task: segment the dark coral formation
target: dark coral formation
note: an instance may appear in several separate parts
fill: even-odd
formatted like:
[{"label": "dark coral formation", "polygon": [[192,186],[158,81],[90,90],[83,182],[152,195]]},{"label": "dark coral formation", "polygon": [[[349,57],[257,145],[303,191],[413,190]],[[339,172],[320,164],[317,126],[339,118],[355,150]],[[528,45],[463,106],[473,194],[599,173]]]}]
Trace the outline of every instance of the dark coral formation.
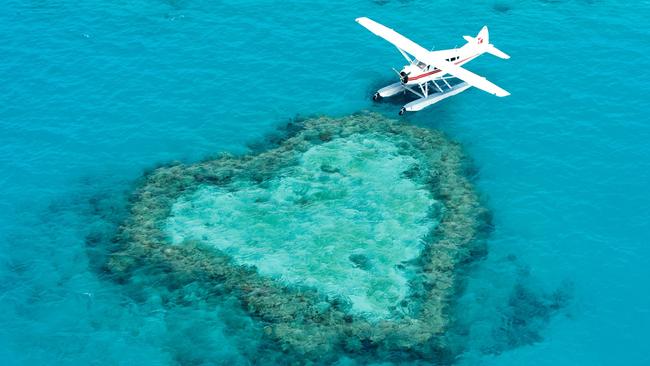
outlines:
[{"label": "dark coral formation", "polygon": [[[485,253],[484,235],[488,216],[467,176],[467,164],[459,145],[446,139],[441,133],[390,120],[376,114],[365,113],[339,118],[318,117],[305,120],[274,148],[258,154],[236,157],[226,155],[190,165],[179,164],[158,168],[145,176],[131,197],[130,214],[113,240],[116,247],[107,263],[107,269],[121,281],[143,286],[164,286],[175,289],[200,287],[202,291],[194,291],[183,299],[199,296],[203,302],[218,302],[235,298],[258,323],[263,333],[290,360],[319,360],[327,363],[332,354],[343,352],[355,357],[408,357],[450,361],[463,350],[448,338],[448,330],[454,324],[453,313],[454,300],[462,286],[462,272],[468,263]],[[401,153],[415,158],[419,164],[404,168],[404,176],[426,187],[443,206],[436,214],[440,222],[423,240],[424,248],[416,262],[407,264],[416,274],[409,285],[410,293],[389,318],[372,320],[351,312],[345,298],[327,296],[312,288],[285,285],[260,275],[254,267],[237,265],[228,255],[200,242],[171,245],[164,232],[164,224],[176,199],[206,186],[225,186],[236,180],[245,180],[262,185],[281,169],[295,164],[300,155],[313,146],[357,134],[380,135],[398,145]],[[364,256],[354,255],[348,259],[356,266],[361,268],[373,266]]]}]

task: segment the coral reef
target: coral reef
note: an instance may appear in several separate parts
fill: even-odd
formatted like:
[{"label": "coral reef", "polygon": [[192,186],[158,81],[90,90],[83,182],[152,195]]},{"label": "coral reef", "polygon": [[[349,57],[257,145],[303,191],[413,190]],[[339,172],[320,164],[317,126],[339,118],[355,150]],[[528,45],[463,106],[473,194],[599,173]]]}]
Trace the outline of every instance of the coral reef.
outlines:
[{"label": "coral reef", "polygon": [[289,359],[328,362],[335,350],[357,357],[400,358],[408,357],[451,361],[463,346],[448,338],[448,330],[453,324],[453,303],[463,284],[462,272],[468,263],[485,254],[484,234],[488,225],[488,216],[469,180],[467,163],[458,144],[449,141],[441,133],[390,120],[377,114],[362,113],[340,118],[318,117],[292,122],[289,135],[268,151],[242,156],[225,155],[190,165],[178,164],[161,167],[145,175],[131,197],[129,215],[113,240],[115,247],[105,266],[118,280],[141,286],[154,285],[183,290],[182,301],[208,303],[234,298],[257,323],[262,333]]}]

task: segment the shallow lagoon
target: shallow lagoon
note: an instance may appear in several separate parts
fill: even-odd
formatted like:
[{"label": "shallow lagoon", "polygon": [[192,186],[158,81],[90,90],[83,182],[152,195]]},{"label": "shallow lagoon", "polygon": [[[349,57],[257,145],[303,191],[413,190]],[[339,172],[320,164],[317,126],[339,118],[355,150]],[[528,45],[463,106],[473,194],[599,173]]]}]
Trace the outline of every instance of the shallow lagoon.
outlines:
[{"label": "shallow lagoon", "polygon": [[435,202],[426,189],[401,176],[405,168],[417,163],[415,159],[397,155],[397,146],[381,140],[359,136],[343,141],[332,141],[306,151],[297,166],[262,186],[245,183],[234,191],[222,188],[203,188],[173,205],[166,231],[175,245],[187,240],[203,240],[236,258],[237,263],[255,266],[260,274],[280,279],[289,284],[300,284],[317,288],[334,295],[341,295],[351,300],[354,311],[381,316],[406,296],[409,278],[396,265],[416,259],[423,248],[421,238],[435,227],[435,221],[426,221],[429,210],[435,210]]}]

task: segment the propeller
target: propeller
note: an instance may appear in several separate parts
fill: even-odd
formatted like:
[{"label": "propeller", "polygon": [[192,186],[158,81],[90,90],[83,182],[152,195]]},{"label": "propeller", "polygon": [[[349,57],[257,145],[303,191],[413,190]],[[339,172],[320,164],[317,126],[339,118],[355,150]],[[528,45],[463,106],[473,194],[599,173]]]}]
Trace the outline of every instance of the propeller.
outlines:
[{"label": "propeller", "polygon": [[408,81],[408,76],[412,73],[410,72],[406,73],[397,71],[395,68],[392,68],[398,76],[403,84],[406,84]]}]

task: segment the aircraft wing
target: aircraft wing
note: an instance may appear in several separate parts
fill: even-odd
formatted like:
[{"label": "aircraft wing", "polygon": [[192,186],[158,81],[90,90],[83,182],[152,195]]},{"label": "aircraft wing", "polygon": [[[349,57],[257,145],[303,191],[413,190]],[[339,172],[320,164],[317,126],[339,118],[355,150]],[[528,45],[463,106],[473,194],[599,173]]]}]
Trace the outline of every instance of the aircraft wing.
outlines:
[{"label": "aircraft wing", "polygon": [[428,64],[432,65],[446,73],[458,78],[477,88],[499,97],[509,96],[510,93],[491,82],[484,77],[470,71],[445,60],[440,59],[436,57],[426,57],[419,59]]},{"label": "aircraft wing", "polygon": [[417,59],[420,60],[424,57],[429,54],[429,51],[412,41],[393,30],[366,17],[361,17],[354,20],[376,35],[384,39],[398,48],[412,55]]},{"label": "aircraft wing", "polygon": [[435,67],[446,73],[458,78],[477,88],[497,96],[504,97],[511,94],[483,77],[445,60],[434,55],[429,51],[395,31],[366,17],[361,17],[356,19],[358,23],[376,35],[384,39],[398,48],[412,55],[417,59]]}]

